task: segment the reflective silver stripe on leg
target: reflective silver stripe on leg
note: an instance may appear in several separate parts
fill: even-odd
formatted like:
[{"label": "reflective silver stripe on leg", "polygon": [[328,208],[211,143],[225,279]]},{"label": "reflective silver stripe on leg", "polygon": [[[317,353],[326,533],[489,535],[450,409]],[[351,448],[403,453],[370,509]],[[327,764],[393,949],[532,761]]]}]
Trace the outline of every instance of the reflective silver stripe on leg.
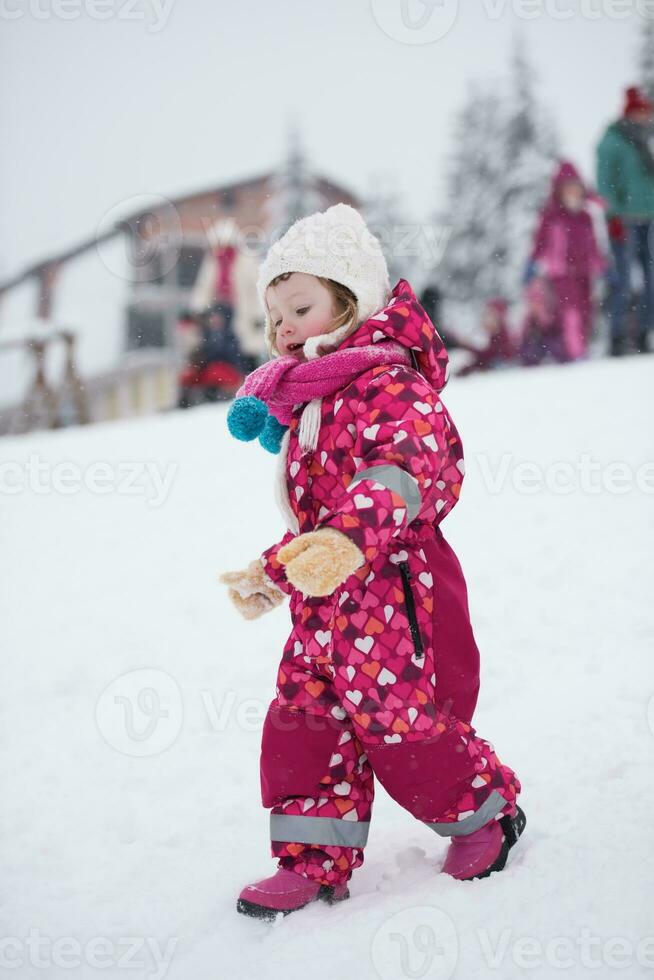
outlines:
[{"label": "reflective silver stripe on leg", "polygon": [[419,486],[416,479],[409,473],[401,467],[394,464],[384,464],[365,469],[357,473],[347,488],[349,492],[360,480],[371,480],[381,484],[403,498],[407,511],[407,519],[410,523],[418,514],[421,506],[421,496]]},{"label": "reflective silver stripe on leg", "polygon": [[272,841],[324,844],[334,846],[364,847],[367,841],[370,822],[348,821],[336,818],[311,817],[307,816],[276,814],[270,813],[270,832]]},{"label": "reflective silver stripe on leg", "polygon": [[423,822],[441,836],[461,836],[473,833],[494,818],[506,805],[508,801],[498,790],[493,790],[478,810],[461,821],[453,823],[436,823],[425,821]]}]

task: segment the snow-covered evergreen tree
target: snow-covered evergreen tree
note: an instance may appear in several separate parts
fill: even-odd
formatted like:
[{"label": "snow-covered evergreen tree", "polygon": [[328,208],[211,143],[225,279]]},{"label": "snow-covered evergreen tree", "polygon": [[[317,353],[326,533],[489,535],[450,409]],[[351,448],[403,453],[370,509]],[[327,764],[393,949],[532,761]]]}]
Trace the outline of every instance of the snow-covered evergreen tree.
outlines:
[{"label": "snow-covered evergreen tree", "polygon": [[517,47],[514,53],[510,86],[512,95],[508,108],[505,148],[505,178],[502,199],[502,230],[504,235],[503,250],[498,256],[498,290],[509,298],[514,298],[520,288],[522,272],[539,210],[549,190],[550,181],[559,156],[558,141],[553,124],[545,110],[541,106],[536,95],[534,72],[521,49]]},{"label": "snow-covered evergreen tree", "polygon": [[324,198],[316,189],[316,181],[310,169],[303,149],[298,125],[293,122],[289,127],[287,149],[285,159],[271,181],[271,192],[264,208],[268,226],[275,240],[282,236],[287,229],[297,220],[326,206]]},{"label": "snow-covered evergreen tree", "polygon": [[650,99],[654,100],[654,20],[647,18],[644,21],[639,41],[640,45],[638,55],[640,84],[643,88]]},{"label": "snow-covered evergreen tree", "polygon": [[499,104],[496,95],[472,83],[455,123],[454,144],[446,176],[448,205],[442,220],[451,231],[441,267],[441,284],[448,295],[458,299],[467,299],[496,291],[495,263],[491,259],[496,246],[503,159],[500,143],[503,127]]},{"label": "snow-covered evergreen tree", "polygon": [[471,86],[455,123],[454,146],[447,174],[447,206],[441,220],[451,229],[440,270],[441,285],[447,295],[458,301],[484,300],[498,294],[514,301],[520,294],[522,273],[538,212],[544,200],[557,156],[557,141],[552,123],[536,96],[533,70],[521,49],[515,49],[509,78],[494,84],[478,83]]},{"label": "snow-covered evergreen tree", "polygon": [[392,287],[401,278],[409,276],[418,259],[417,250],[420,244],[404,212],[395,180],[392,174],[384,171],[371,174],[369,180],[370,191],[365,197],[360,210],[370,230],[380,240],[387,262]]}]

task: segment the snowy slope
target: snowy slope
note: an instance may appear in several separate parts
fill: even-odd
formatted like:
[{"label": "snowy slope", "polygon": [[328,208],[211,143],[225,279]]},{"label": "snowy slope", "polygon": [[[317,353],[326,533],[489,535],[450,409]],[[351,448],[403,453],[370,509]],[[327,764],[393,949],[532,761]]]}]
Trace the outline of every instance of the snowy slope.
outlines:
[{"label": "snowy slope", "polygon": [[[651,569],[654,474],[651,420],[652,359],[643,357],[450,381],[445,400],[463,436],[468,469],[462,499],[443,527],[468,576],[472,614],[482,655],[482,688],[474,723],[521,778],[528,827],[504,872],[479,882],[456,882],[437,873],[447,845],[391,801],[379,787],[365,864],[351,882],[352,899],[340,907],[313,906],[271,926],[239,917],[233,905],[242,884],[273,871],[258,783],[259,731],[289,623],[286,606],[251,624],[240,619],[215,581],[218,571],[243,565],[283,534],[270,487],[275,461],[257,447],[235,444],[225,432],[225,406],[1,441],[4,679],[0,689],[4,790],[2,966],[20,961],[17,977],[162,977],[204,980],[252,978],[499,977],[582,975],[648,975],[654,962],[651,909],[654,730]],[[586,475],[553,464],[591,465]]]}]

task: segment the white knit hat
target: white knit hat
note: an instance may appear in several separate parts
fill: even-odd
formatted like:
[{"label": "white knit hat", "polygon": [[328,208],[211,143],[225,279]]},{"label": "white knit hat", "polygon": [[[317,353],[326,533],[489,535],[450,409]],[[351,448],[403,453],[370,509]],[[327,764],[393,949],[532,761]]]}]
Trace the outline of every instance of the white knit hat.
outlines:
[{"label": "white knit hat", "polygon": [[[257,289],[265,316],[265,336],[269,354],[274,355],[274,329],[266,308],[265,292],[270,282],[284,272],[300,272],[331,279],[349,288],[358,300],[358,323],[363,322],[389,302],[391,290],[387,265],[379,241],[370,231],[360,213],[349,205],[339,203],[321,212],[317,212],[295,222],[278,241],[273,244],[259,269]],[[305,357],[316,356],[318,346],[335,346],[359,324],[347,323],[331,333],[310,339],[305,346]]]}]

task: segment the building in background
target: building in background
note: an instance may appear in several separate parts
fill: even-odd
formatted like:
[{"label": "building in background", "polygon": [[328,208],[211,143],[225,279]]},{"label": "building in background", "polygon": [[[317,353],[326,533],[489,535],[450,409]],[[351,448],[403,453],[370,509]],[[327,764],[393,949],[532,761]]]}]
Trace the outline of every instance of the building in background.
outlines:
[{"label": "building in background", "polygon": [[[176,403],[180,353],[176,334],[180,315],[201,308],[204,300],[223,288],[232,291],[237,335],[248,357],[264,356],[263,331],[255,288],[257,266],[269,244],[295,219],[298,202],[306,202],[308,212],[340,202],[360,206],[355,196],[329,179],[309,172],[295,141],[280,170],[171,199],[154,198],[76,247],[48,257],[0,285],[0,434],[23,432],[35,428],[114,419],[173,407]],[[229,267],[217,259],[218,251],[235,244],[239,253]]]}]

